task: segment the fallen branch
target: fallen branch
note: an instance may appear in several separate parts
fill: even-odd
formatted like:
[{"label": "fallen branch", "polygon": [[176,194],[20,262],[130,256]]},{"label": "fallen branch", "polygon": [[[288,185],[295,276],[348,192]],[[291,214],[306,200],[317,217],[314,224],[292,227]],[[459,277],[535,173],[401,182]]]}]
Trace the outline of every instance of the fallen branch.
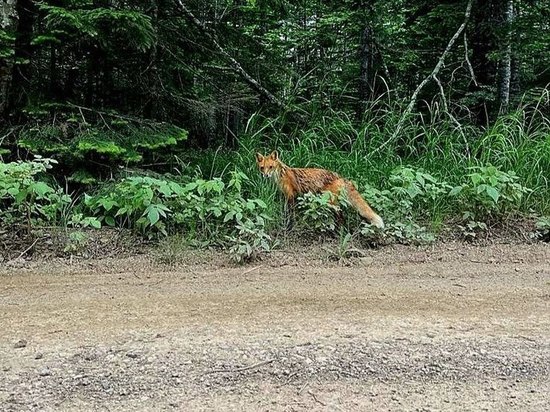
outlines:
[{"label": "fallen branch", "polygon": [[311,395],[315,401],[323,406],[326,406],[326,404],[318,399],[314,393],[310,390],[308,390],[307,393]]},{"label": "fallen branch", "polygon": [[249,84],[250,87],[264,97],[271,103],[284,110],[285,105],[276,97],[266,89],[243,68],[241,64],[226,51],[219,43],[205,24],[198,19],[187,7],[181,0],[176,0],[176,2],[185,15],[194,26],[199,29],[204,36],[213,44],[215,48],[229,63],[232,69],[243,78],[245,82]]},{"label": "fallen branch", "polygon": [[466,8],[464,21],[450,40],[432,72],[418,85],[412,95],[409,103],[402,115],[395,130],[392,134],[389,139],[384,142],[381,146],[374,150],[374,152],[379,151],[396,138],[399,134],[406,120],[412,111],[416,102],[418,95],[430,80],[436,79],[439,72],[444,65],[447,56],[457,39],[464,30],[469,20],[471,12],[473,0],[469,0]]},{"label": "fallen branch", "polygon": [[298,395],[300,395],[309,384],[309,380],[305,382],[298,392]]},{"label": "fallen branch", "polygon": [[262,267],[264,265],[260,265],[255,267],[254,267],[247,270],[242,273],[242,275],[244,275],[254,271]]},{"label": "fallen branch", "polygon": [[34,247],[39,240],[46,239],[43,237],[41,238],[36,238],[33,243],[19,254],[16,258],[12,259],[7,262],[8,264],[13,262],[21,258],[29,251]]}]

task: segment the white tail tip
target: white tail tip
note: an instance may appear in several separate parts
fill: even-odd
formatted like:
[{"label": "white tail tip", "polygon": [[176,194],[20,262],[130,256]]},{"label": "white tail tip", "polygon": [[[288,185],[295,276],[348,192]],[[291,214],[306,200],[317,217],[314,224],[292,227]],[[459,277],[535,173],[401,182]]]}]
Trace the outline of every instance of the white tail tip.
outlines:
[{"label": "white tail tip", "polygon": [[385,226],[383,220],[379,215],[375,215],[375,216],[371,221],[370,223],[374,226],[380,229],[383,229]]}]

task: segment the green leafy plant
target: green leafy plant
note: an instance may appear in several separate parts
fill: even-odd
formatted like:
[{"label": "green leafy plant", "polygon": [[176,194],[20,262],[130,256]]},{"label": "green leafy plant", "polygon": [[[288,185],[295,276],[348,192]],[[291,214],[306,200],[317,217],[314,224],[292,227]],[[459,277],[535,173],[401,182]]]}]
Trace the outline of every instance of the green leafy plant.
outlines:
[{"label": "green leafy plant", "polygon": [[296,202],[296,211],[295,216],[297,220],[297,224],[299,228],[310,230],[323,233],[330,233],[335,231],[337,225],[336,214],[340,212],[340,207],[336,205],[332,202],[333,196],[330,192],[325,192],[321,194],[306,193],[298,198]]},{"label": "green leafy plant", "polygon": [[183,187],[177,183],[150,177],[135,176],[126,178],[111,187],[106,187],[98,193],[92,196],[86,194],[84,202],[87,207],[98,220],[109,226],[119,226],[138,229],[143,233],[153,234],[158,232],[165,235],[167,234],[165,221],[172,212],[168,205],[175,202],[185,191]]},{"label": "green leafy plant", "polygon": [[383,210],[386,220],[391,221],[400,221],[414,219],[428,219],[439,207],[439,205],[451,187],[448,183],[439,180],[422,169],[410,167],[398,167],[392,171],[388,179],[389,185],[386,189],[369,195],[370,198],[376,199],[374,206],[381,205],[379,210]]},{"label": "green leafy plant", "polygon": [[240,224],[248,218],[252,218],[258,216],[265,220],[270,219],[265,213],[267,206],[261,199],[245,198],[242,193],[243,183],[249,180],[244,173],[237,171],[232,171],[228,183],[224,182],[220,177],[208,180],[202,179],[197,179],[186,184],[183,191],[178,199],[178,207],[174,215],[174,221],[188,231],[206,238],[217,238],[227,232],[229,227],[234,231],[235,225]]},{"label": "green leafy plant", "polygon": [[107,186],[92,196],[86,196],[85,203],[91,212],[99,221],[111,226],[135,228],[148,237],[180,232],[188,239],[203,240],[202,244],[211,243],[229,247],[230,253],[235,260],[240,262],[253,259],[262,251],[269,251],[274,243],[266,231],[266,222],[270,218],[265,214],[266,204],[260,199],[250,199],[243,197],[242,188],[243,184],[248,178],[244,173],[233,171],[226,183],[220,177],[208,180],[196,179],[183,184],[173,180],[139,176],[129,177],[113,185]]},{"label": "green leafy plant", "polygon": [[7,224],[26,222],[29,229],[34,225],[47,222],[52,223],[58,222],[65,207],[71,203],[71,197],[64,193],[62,189],[54,186],[39,178],[44,177],[47,170],[52,168],[56,161],[52,159],[47,159],[37,156],[33,161],[25,162],[20,161],[9,163],[0,162],[0,219]]},{"label": "green leafy plant", "polygon": [[410,222],[393,222],[387,224],[383,231],[363,223],[359,233],[370,243],[384,244],[387,243],[414,244],[429,244],[435,242],[435,235],[422,226],[414,222],[408,221]]},{"label": "green leafy plant", "polygon": [[89,238],[84,232],[80,231],[71,231],[68,235],[65,246],[63,250],[65,253],[74,254],[78,254],[82,252],[85,248]]},{"label": "green leafy plant", "polygon": [[240,263],[249,262],[258,258],[260,254],[270,252],[277,244],[265,230],[265,219],[259,215],[254,218],[247,218],[238,222],[235,226],[236,230],[236,234],[227,237],[230,244],[229,255],[235,262]]},{"label": "green leafy plant", "polygon": [[435,200],[447,192],[450,187],[447,183],[439,181],[433,176],[421,169],[415,169],[411,167],[400,167],[393,171],[389,178],[392,188],[392,192],[396,195],[400,195],[423,202],[430,200]]},{"label": "green leafy plant", "polygon": [[338,238],[338,243],[336,248],[329,251],[329,258],[340,262],[352,255],[352,251],[358,251],[352,248],[352,243],[354,239],[354,234],[350,233],[342,228],[340,231]]},{"label": "green leafy plant", "polygon": [[506,215],[518,210],[521,201],[524,195],[531,191],[519,182],[519,177],[512,171],[504,172],[493,166],[476,167],[469,168],[470,173],[466,174],[467,182],[454,187],[450,190],[449,195],[456,198],[464,212],[463,216],[464,220],[483,220],[488,218]]},{"label": "green leafy plant", "polygon": [[478,237],[482,233],[487,231],[488,227],[486,223],[473,220],[468,220],[468,216],[467,212],[464,217],[467,222],[463,225],[458,225],[463,237],[467,240],[471,241]]},{"label": "green leafy plant", "polygon": [[96,217],[92,216],[85,216],[81,213],[73,213],[70,218],[67,222],[67,226],[78,228],[85,228],[92,227],[90,228],[100,229],[102,225],[100,220]]}]

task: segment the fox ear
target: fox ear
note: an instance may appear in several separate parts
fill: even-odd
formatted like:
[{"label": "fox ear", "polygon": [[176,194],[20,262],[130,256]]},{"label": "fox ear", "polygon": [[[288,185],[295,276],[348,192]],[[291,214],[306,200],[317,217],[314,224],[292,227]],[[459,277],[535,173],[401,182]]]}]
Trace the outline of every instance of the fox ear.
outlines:
[{"label": "fox ear", "polygon": [[264,159],[264,156],[262,154],[258,153],[256,153],[256,159],[259,163],[260,162]]},{"label": "fox ear", "polygon": [[274,159],[272,160],[277,160],[279,159],[279,155],[277,151],[275,150],[270,154],[270,158]]}]

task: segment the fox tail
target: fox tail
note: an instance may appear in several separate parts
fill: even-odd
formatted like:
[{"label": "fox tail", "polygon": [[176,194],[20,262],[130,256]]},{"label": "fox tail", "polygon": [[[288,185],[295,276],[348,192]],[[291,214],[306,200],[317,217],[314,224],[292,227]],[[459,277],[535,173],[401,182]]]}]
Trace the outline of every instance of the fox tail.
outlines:
[{"label": "fox tail", "polygon": [[372,209],[356,189],[351,182],[346,182],[347,196],[349,201],[352,205],[358,212],[361,216],[368,220],[370,224],[381,229],[384,228],[384,223],[382,218],[376,213]]}]

